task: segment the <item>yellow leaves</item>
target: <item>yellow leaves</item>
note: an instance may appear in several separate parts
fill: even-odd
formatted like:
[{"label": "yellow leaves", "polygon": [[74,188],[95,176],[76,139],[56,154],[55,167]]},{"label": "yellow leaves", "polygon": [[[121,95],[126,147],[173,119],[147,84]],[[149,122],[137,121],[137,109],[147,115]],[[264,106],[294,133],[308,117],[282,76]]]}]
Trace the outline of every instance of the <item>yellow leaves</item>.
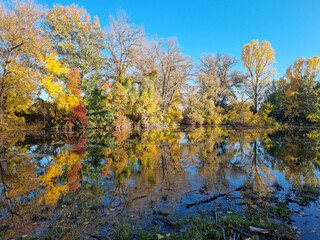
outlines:
[{"label": "yellow leaves", "polygon": [[306,66],[307,64],[306,71],[309,72],[319,72],[320,61],[319,57],[315,56],[313,57],[315,58],[310,58],[306,60]]},{"label": "yellow leaves", "polygon": [[[245,125],[261,125],[263,121],[260,114],[254,114],[251,110],[252,106],[253,107],[252,103],[241,102],[237,102],[239,103],[234,104],[228,113],[228,121],[230,121],[230,123],[241,123]],[[261,114],[266,118],[264,119],[272,121],[272,119],[268,119],[267,115],[270,111],[270,109],[269,108],[266,112],[264,111],[263,110]]]},{"label": "yellow leaves", "polygon": [[14,115],[19,112],[26,112],[31,104],[36,92],[37,86],[38,75],[35,69],[31,69],[13,59],[10,66],[7,66],[7,71],[11,74],[8,74],[0,80],[2,84],[2,90],[1,94],[3,99],[1,108],[9,115]]},{"label": "yellow leaves", "polygon": [[[55,32],[60,35],[65,35],[65,36],[69,34],[67,30],[68,27],[74,27],[76,26],[84,30],[85,30],[89,31],[92,26],[90,26],[91,18],[86,9],[82,7],[80,9],[77,4],[73,4],[70,6],[63,6],[59,4],[54,6],[54,7],[49,13],[47,17],[51,24],[51,27],[54,28]],[[95,17],[93,23],[94,26],[99,25],[99,21],[97,17]]]},{"label": "yellow leaves", "polygon": [[241,58],[245,67],[249,70],[250,74],[255,75],[255,77],[260,77],[265,73],[271,76],[275,73],[271,66],[275,61],[275,54],[273,49],[271,46],[270,42],[266,41],[262,41],[260,45],[258,40],[253,40],[252,42],[244,45],[243,47],[242,54]]},{"label": "yellow leaves", "polygon": [[258,40],[253,40],[252,42],[244,45],[243,48],[241,57],[243,64],[248,70],[248,77],[245,81],[245,86],[247,89],[248,94],[254,103],[254,113],[257,113],[258,109],[258,106],[261,102],[261,100],[266,92],[266,88],[270,82],[271,76],[275,75],[275,69],[272,67],[275,62],[275,54],[270,42],[266,41],[262,41],[260,45]]},{"label": "yellow leaves", "polygon": [[245,65],[250,64],[254,64],[254,61],[261,57],[261,59],[265,56],[260,56],[265,47],[264,46],[263,41],[259,47],[259,41],[257,40],[252,40],[251,42],[246,44],[243,46],[242,57]]},{"label": "yellow leaves", "polygon": [[76,106],[77,106],[81,103],[80,102],[78,98],[78,97],[72,94],[62,94],[59,99],[58,103],[58,107],[59,109],[63,109],[67,112],[72,112]]},{"label": "yellow leaves", "polygon": [[289,118],[289,120],[296,118],[301,118],[305,121],[308,119],[312,121],[319,122],[319,108],[317,104],[319,102],[318,98],[319,94],[319,90],[317,88],[317,81],[320,71],[320,61],[319,57],[315,56],[311,58],[306,59],[303,57],[295,61],[293,65],[288,68],[284,77],[284,82],[280,96],[282,103],[283,111],[285,116]]},{"label": "yellow leaves", "polygon": [[62,74],[66,74],[68,73],[68,69],[67,66],[63,65],[58,59],[58,56],[55,54],[48,54],[50,55],[40,56],[39,60],[43,68],[43,70],[47,72],[51,75],[56,75],[61,76]]},{"label": "yellow leaves", "polygon": [[0,108],[5,114],[1,121],[5,120],[7,114],[12,115],[19,112],[23,112],[30,106],[32,101],[36,94],[37,84],[39,77],[38,69],[35,65],[36,59],[42,52],[46,51],[49,44],[42,28],[40,22],[44,13],[36,3],[29,1],[10,1],[0,4],[0,27],[1,31],[0,60],[1,64],[0,69],[0,83],[1,89],[0,94],[1,104]]},{"label": "yellow leaves", "polygon": [[270,125],[274,122],[272,117],[267,116],[271,113],[271,112],[274,107],[270,102],[267,102],[263,104],[262,108],[259,112],[259,117],[260,115],[261,119],[265,124]]},{"label": "yellow leaves", "polygon": [[178,122],[182,120],[183,119],[182,112],[181,110],[174,109],[171,107],[168,112],[168,116],[169,120],[170,123],[174,122]]},{"label": "yellow leaves", "polygon": [[164,236],[160,234],[157,234],[157,238],[160,239],[164,238]]},{"label": "yellow leaves", "polygon": [[168,117],[169,123],[176,122],[178,122],[182,120],[183,119],[182,112],[179,108],[181,101],[182,96],[181,95],[180,93],[175,93],[173,96],[172,102],[168,112]]},{"label": "yellow leaves", "polygon": [[71,112],[75,107],[79,105],[80,101],[79,98],[68,89],[67,88],[62,80],[64,75],[68,73],[68,68],[60,62],[55,54],[43,56],[38,60],[42,63],[42,67],[45,73],[43,73],[41,77],[40,84],[45,88],[46,92],[52,100],[52,102],[58,103],[57,104],[58,109],[63,110],[67,112]]}]

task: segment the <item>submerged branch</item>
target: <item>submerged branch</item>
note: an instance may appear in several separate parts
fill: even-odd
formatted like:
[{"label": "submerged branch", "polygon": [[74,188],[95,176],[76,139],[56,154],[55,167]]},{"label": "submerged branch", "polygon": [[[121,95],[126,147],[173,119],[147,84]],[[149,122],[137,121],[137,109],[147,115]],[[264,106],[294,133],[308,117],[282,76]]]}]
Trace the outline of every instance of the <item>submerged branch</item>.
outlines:
[{"label": "submerged branch", "polygon": [[233,226],[229,225],[230,228],[244,236],[251,238],[252,236],[252,235],[245,232]]},{"label": "submerged branch", "polygon": [[169,220],[168,219],[164,219],[160,218],[155,215],[154,214],[154,218],[164,223],[173,229],[175,228],[174,224]]},{"label": "submerged branch", "polygon": [[120,203],[114,206],[113,208],[116,208],[122,206],[120,205],[125,205],[135,200],[136,200],[147,197],[147,195],[143,195],[138,197],[137,197],[129,200],[123,203]]},{"label": "submerged branch", "polygon": [[226,193],[219,194],[207,199],[197,202],[189,204],[186,204],[186,208],[188,208],[198,205],[205,203],[207,203],[215,200],[226,195],[230,194],[232,192],[238,191],[242,190],[243,187],[241,186],[238,188],[233,190]]}]

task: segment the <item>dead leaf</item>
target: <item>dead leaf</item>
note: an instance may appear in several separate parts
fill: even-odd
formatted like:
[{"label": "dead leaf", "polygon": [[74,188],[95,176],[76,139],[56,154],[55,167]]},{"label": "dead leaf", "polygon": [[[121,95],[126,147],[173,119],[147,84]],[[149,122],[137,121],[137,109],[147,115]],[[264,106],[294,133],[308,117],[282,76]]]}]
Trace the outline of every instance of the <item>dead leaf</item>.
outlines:
[{"label": "dead leaf", "polygon": [[160,239],[164,238],[164,236],[160,234],[157,234],[158,239]]}]

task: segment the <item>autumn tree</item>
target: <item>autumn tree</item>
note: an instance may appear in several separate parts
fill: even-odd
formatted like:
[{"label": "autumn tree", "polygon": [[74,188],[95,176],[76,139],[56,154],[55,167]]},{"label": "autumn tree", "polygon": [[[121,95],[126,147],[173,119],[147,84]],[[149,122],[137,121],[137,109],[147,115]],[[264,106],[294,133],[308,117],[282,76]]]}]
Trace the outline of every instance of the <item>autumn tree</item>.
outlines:
[{"label": "autumn tree", "polygon": [[254,40],[249,43],[243,46],[241,59],[242,59],[244,67],[248,70],[248,76],[244,83],[245,83],[245,89],[247,94],[253,102],[253,110],[254,114],[258,112],[258,109],[265,98],[268,85],[269,85],[271,77],[275,74],[275,70],[273,66],[275,62],[275,54],[273,49],[269,41],[263,41],[259,44],[259,40]]},{"label": "autumn tree", "polygon": [[173,105],[176,94],[181,94],[186,84],[191,78],[192,67],[192,63],[191,58],[181,53],[181,47],[177,44],[177,40],[173,38],[169,39],[161,39],[154,42],[153,49],[157,66],[157,72],[158,72],[155,83],[156,94],[159,96],[159,102],[160,108],[164,115],[167,115]]},{"label": "autumn tree", "polygon": [[47,40],[41,27],[41,21],[44,17],[45,11],[41,5],[37,5],[32,1],[9,1],[6,3],[0,3],[0,80],[0,123],[2,124],[7,116],[15,117],[15,113],[27,110],[32,101],[37,89],[37,82],[39,75],[36,66],[37,60],[40,55],[47,51],[49,45]]},{"label": "autumn tree", "polygon": [[151,100],[140,96],[138,83],[140,80],[134,78],[136,65],[138,57],[138,53],[144,42],[144,32],[143,28],[130,23],[129,18],[125,12],[118,11],[116,17],[110,16],[110,24],[106,30],[107,65],[106,66],[107,75],[111,82],[109,97],[109,103],[114,111],[116,119],[114,123],[115,127],[124,127],[130,125],[130,121],[137,125],[146,124],[147,121],[142,119],[144,114],[148,111],[147,107],[151,107],[152,103],[147,101]]},{"label": "autumn tree", "polygon": [[301,58],[295,61],[293,65],[288,68],[282,82],[281,80],[278,84],[282,84],[282,91],[280,92],[281,106],[283,110],[285,115],[289,120],[304,121],[310,120],[315,122],[319,122],[320,118],[320,97],[319,82],[318,84],[320,73],[320,61],[319,57],[315,56],[316,57],[305,59],[306,58]]},{"label": "autumn tree", "polygon": [[244,78],[240,72],[232,69],[238,62],[235,58],[229,55],[224,55],[218,54],[214,55],[210,54],[203,54],[200,58],[200,63],[197,68],[197,83],[198,87],[197,96],[202,105],[200,110],[204,119],[204,123],[209,124],[217,124],[221,122],[223,117],[222,115],[231,99],[236,97],[236,90],[242,82]]},{"label": "autumn tree", "polygon": [[53,9],[48,12],[45,23],[48,29],[49,34],[54,43],[55,49],[59,55],[61,62],[66,64],[70,67],[76,68],[80,74],[80,78],[84,80],[81,85],[86,94],[89,95],[96,88],[102,86],[102,80],[104,61],[103,56],[103,52],[105,48],[104,43],[104,34],[97,17],[92,18],[83,7],[79,7],[74,4],[70,6],[55,5]]},{"label": "autumn tree", "polygon": [[186,92],[185,93],[185,103],[184,101],[185,108],[183,114],[183,123],[188,124],[194,125],[198,124],[201,125],[204,123],[203,108],[203,103],[200,101],[198,91],[198,87],[195,85],[189,85]]},{"label": "autumn tree", "polygon": [[155,86],[156,80],[158,73],[156,58],[153,51],[153,42],[145,40],[142,47],[139,48],[136,60],[134,65],[133,78],[135,79],[136,93],[136,97],[131,102],[133,106],[131,114],[135,114],[141,123],[142,127],[155,126],[160,123],[159,104],[159,96],[157,93]]},{"label": "autumn tree", "polygon": [[216,107],[226,108],[229,98],[237,97],[235,93],[236,89],[242,82],[244,78],[239,70],[232,70],[238,62],[236,58],[229,55],[214,54],[202,54],[200,58],[200,63],[197,69],[197,83],[200,89],[199,93],[202,97],[212,101]]},{"label": "autumn tree", "polygon": [[68,123],[73,125],[80,126],[88,126],[87,115],[86,117],[87,110],[83,103],[83,101],[82,92],[80,88],[82,81],[81,77],[80,79],[80,74],[78,70],[74,68],[71,68],[67,76],[67,88],[73,95],[77,97],[79,101],[79,105],[76,106],[73,110],[72,114],[67,119]]},{"label": "autumn tree", "polygon": [[123,84],[127,84],[125,78],[128,77],[128,69],[133,66],[137,56],[137,51],[142,45],[144,38],[144,32],[143,28],[130,23],[128,15],[122,11],[118,11],[116,18],[114,16],[110,16],[109,20],[110,22],[109,26],[106,30],[106,46],[108,54],[107,59],[107,65],[108,77]]},{"label": "autumn tree", "polygon": [[[48,96],[50,102],[56,106],[57,110],[55,114],[55,124],[62,125],[72,114],[77,119],[78,119],[86,125],[85,111],[82,105],[82,98],[81,93],[78,87],[80,80],[77,76],[78,72],[74,69],[69,73],[70,70],[63,64],[59,61],[57,56],[53,54],[40,57],[40,61],[42,68],[42,72],[41,77],[40,84],[45,91]],[[68,82],[64,81],[69,78]]]}]

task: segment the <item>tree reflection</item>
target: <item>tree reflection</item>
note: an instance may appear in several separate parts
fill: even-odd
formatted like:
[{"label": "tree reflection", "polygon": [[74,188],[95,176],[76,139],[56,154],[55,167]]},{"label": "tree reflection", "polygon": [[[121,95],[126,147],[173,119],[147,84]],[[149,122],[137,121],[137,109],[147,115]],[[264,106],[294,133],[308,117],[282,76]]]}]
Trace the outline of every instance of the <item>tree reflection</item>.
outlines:
[{"label": "tree reflection", "polygon": [[316,185],[320,183],[316,173],[319,169],[320,149],[320,130],[286,131],[277,131],[270,129],[250,129],[237,131],[228,128],[189,128],[185,131],[174,130],[141,132],[118,131],[114,132],[89,132],[85,134],[66,136],[56,135],[46,139],[27,137],[23,135],[0,136],[0,149],[1,153],[0,170],[1,197],[0,202],[3,223],[11,226],[5,233],[6,238],[39,232],[50,235],[53,230],[68,238],[78,238],[88,232],[100,230],[99,224],[105,225],[109,215],[114,217],[116,213],[125,216],[132,213],[142,216],[165,206],[171,210],[181,205],[186,198],[186,193],[193,192],[196,198],[204,194],[212,194],[216,191],[224,192],[234,188],[234,184],[246,183],[252,186],[252,190],[264,196],[271,191],[271,185],[276,179],[276,172],[282,174],[293,187],[303,184]]},{"label": "tree reflection", "polygon": [[268,153],[273,157],[273,162],[274,168],[282,173],[290,184],[294,187],[302,186],[304,183],[313,186],[317,186],[319,183],[319,179],[316,175],[316,172],[319,171],[319,167],[320,139],[319,130],[312,130],[306,131],[297,129],[293,131],[280,131],[270,136],[276,141],[271,147],[267,149]]}]

